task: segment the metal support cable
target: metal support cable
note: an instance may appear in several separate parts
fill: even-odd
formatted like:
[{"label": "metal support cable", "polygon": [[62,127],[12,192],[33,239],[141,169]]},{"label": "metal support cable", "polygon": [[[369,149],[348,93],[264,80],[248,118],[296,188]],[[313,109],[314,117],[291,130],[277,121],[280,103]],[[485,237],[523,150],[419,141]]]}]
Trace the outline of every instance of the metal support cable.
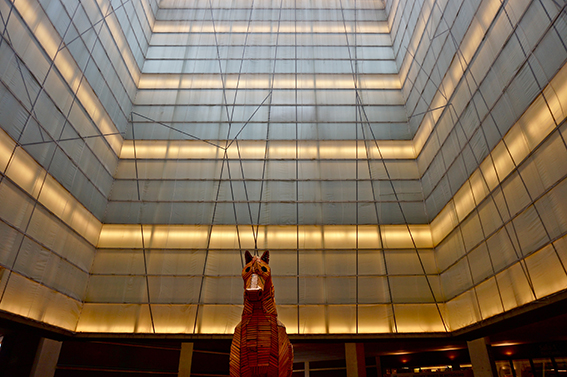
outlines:
[{"label": "metal support cable", "polygon": [[271,89],[263,100],[256,108],[233,138],[231,138],[229,143],[228,143],[226,147],[227,149],[231,147],[233,143],[237,140],[240,135],[256,114],[268,99],[271,99],[272,93]]},{"label": "metal support cable", "polygon": [[[229,118],[229,123],[232,123],[234,118],[234,113],[236,106],[236,102],[239,89],[241,76],[245,58],[246,53],[246,49],[248,45],[248,40],[250,32],[250,26],[252,21],[252,17],[254,8],[254,0],[252,0],[248,19],[246,32],[245,34],[244,45],[242,51],[239,68],[234,96],[232,105],[232,109]],[[226,109],[228,113],[228,103]],[[232,34],[232,27],[231,32]]]},{"label": "metal support cable", "polygon": [[[11,48],[14,54],[16,63],[31,106],[19,136],[16,140],[17,147],[22,147],[30,145],[36,145],[54,143],[64,155],[72,161],[74,160],[65,149],[61,146],[59,142],[74,140],[83,140],[92,138],[109,136],[120,133],[112,133],[87,136],[81,136],[80,132],[67,120],[69,113],[65,119],[65,123],[59,137],[53,136],[40,122],[35,111],[38,101],[45,89],[44,89],[47,78],[53,69],[55,60],[58,54],[61,49],[58,48],[42,82],[39,82],[39,90],[34,100],[31,100],[22,67],[23,60],[18,55],[12,46]],[[41,142],[36,142],[22,143],[21,140],[23,138],[25,131],[31,120],[35,121],[37,128],[42,140]],[[63,131],[68,125],[79,137],[62,139]],[[64,43],[64,39],[71,27],[75,14],[79,8],[78,5],[70,17],[70,22],[61,38],[60,45]],[[71,109],[77,98],[77,94],[85,76],[83,72],[76,90],[72,96]],[[11,39],[7,29],[3,31],[7,40],[11,45]],[[94,184],[90,178],[85,175],[85,178],[99,191],[101,190]],[[86,67],[92,59],[92,54],[90,54],[86,63]],[[13,3],[10,8],[10,16],[14,7]],[[97,39],[101,30],[100,28],[96,33]],[[52,140],[45,140],[46,135]],[[93,153],[96,159],[96,154]],[[83,171],[79,168],[82,173]]]},{"label": "metal support cable", "polygon": [[[135,173],[137,193],[137,197],[139,204],[139,215],[140,224],[139,222],[142,250],[144,273],[148,308],[152,331],[152,334],[156,332],[152,306],[148,268],[148,260],[146,243],[144,231],[143,218],[143,202],[140,187],[140,181],[138,163],[136,142],[135,127],[133,119],[133,112],[131,112],[130,117],[133,145]],[[111,6],[112,12],[104,17],[100,22],[104,21],[109,16],[131,0],[126,0],[126,2],[121,1],[121,5],[114,9]]]},{"label": "metal support cable", "polygon": [[[212,229],[214,226],[214,220],[216,216],[217,206],[219,201],[218,200],[220,194],[221,180],[219,182],[214,203],[211,224],[207,229],[207,240],[205,250],[205,257],[203,263],[203,271],[201,279],[198,297],[197,303],[198,303],[196,310],[194,325],[193,329],[193,333],[196,333],[199,315],[199,310],[202,303],[202,298],[204,282],[206,272],[211,240],[212,233]],[[224,154],[223,162],[221,165],[220,177],[222,178],[224,170],[225,164],[228,165],[227,155],[227,151],[225,149]]]},{"label": "metal support cable", "polygon": [[300,333],[300,265],[299,216],[299,146],[299,126],[298,122],[299,118],[298,107],[298,47],[297,24],[297,15],[298,11],[297,6],[297,0],[294,0],[294,109],[295,131],[295,179],[296,215],[295,221],[296,229],[296,294],[297,316],[297,325],[298,333]]},{"label": "metal support cable", "polygon": [[118,7],[115,8],[111,7],[111,11],[101,19],[98,21],[92,24],[82,32],[75,37],[69,41],[59,46],[58,51],[68,48],[69,45],[80,38],[88,32],[92,30],[99,24],[103,22],[118,10],[122,8],[128,3],[132,1],[133,0],[125,0],[127,1],[121,3]]},{"label": "metal support cable", "polygon": [[132,126],[133,146],[135,166],[136,184],[137,192],[137,196],[139,204],[139,215],[140,224],[139,222],[142,248],[142,252],[144,269],[144,274],[146,286],[147,301],[149,312],[152,330],[153,333],[155,333],[155,327],[153,315],[150,291],[149,285],[148,268],[144,229],[142,218],[143,203],[141,198],[140,183],[138,165],[135,131],[133,122],[131,122]]},{"label": "metal support cable", "polygon": [[[359,112],[356,106],[355,109],[355,138],[356,142],[355,165],[355,199],[357,203],[355,210],[356,225],[355,254],[355,270],[356,274],[355,283],[356,296],[355,319],[356,332],[359,333],[359,220],[360,213],[359,208],[359,169],[359,150],[358,146],[359,136],[359,122],[362,128],[361,120],[359,117]],[[354,69],[355,85],[358,86],[358,64],[357,29],[357,1],[354,0],[354,24],[353,22],[354,30],[353,29],[354,37]],[[351,61],[351,68],[352,70],[353,61]],[[343,23],[345,21],[343,17]]]},{"label": "metal support cable", "polygon": [[[237,203],[235,199],[232,175],[230,166],[230,162],[228,159],[228,152],[229,151],[225,150],[226,162],[227,169],[228,179],[232,201],[233,212],[235,221],[236,232],[237,236],[238,248],[240,252],[241,265],[242,269],[245,265],[242,253],[242,245],[239,225],[237,209],[236,208],[236,203]],[[221,182],[219,182],[219,190],[217,193],[220,191]],[[216,204],[218,201],[218,196],[215,202]],[[244,186],[246,181],[243,180]],[[212,222],[214,223],[214,217]],[[249,202],[247,202],[249,207]]]},{"label": "metal support cable", "polygon": [[[237,96],[239,91],[240,83],[248,42],[254,7],[254,0],[252,0],[247,24],[247,28],[245,36],[244,45],[241,56],[235,92],[234,95],[231,112],[229,116],[229,135],[228,139],[230,139],[230,126],[234,120],[234,113],[236,106]],[[248,188],[246,182],[240,146],[238,142],[238,137],[248,123],[247,121],[245,124],[233,139],[229,143],[227,139],[226,149],[228,149],[235,141],[236,143],[240,172],[243,180],[242,181],[245,193],[246,201],[251,224],[254,237],[255,245],[257,245],[257,235],[254,234],[251,209],[248,193]],[[233,208],[237,233],[237,235],[240,251],[242,248],[237,211],[235,203],[233,203]],[[234,201],[234,192],[230,169],[230,165],[228,171],[229,175],[231,194]],[[244,265],[242,253],[240,253],[242,268]],[[258,111],[260,107],[257,107],[252,116]],[[228,113],[228,103],[226,108]]]},{"label": "metal support cable", "polygon": [[[115,132],[111,133],[107,133],[95,135],[81,136],[66,138],[55,140],[47,140],[35,142],[21,143],[17,144],[22,147],[38,145],[55,143],[55,144],[63,142],[81,140],[85,140],[89,139],[105,137],[110,136],[115,136],[119,135],[124,136],[124,132]],[[44,130],[41,127],[40,130]]]},{"label": "metal support cable", "polygon": [[250,203],[250,199],[246,182],[241,153],[240,146],[236,138],[236,146],[239,158],[240,164],[239,163],[240,168],[240,172],[242,177],[243,186],[244,188],[245,198],[247,205],[248,212],[251,230],[253,236],[255,241],[255,246],[257,243],[257,239],[256,241],[257,234],[255,233],[254,226],[253,218]]},{"label": "metal support cable", "polygon": [[[537,76],[529,59],[530,56],[533,56],[533,51],[526,52],[517,33],[517,30],[522,28],[519,22],[516,28],[516,31],[513,33],[525,57],[525,61],[533,77],[536,78]],[[525,274],[535,299],[537,297],[525,259],[518,254],[517,256],[523,269],[525,268]],[[543,94],[543,89],[538,80],[535,80],[536,84],[538,87],[538,92],[542,97],[551,116],[554,120],[555,127],[558,127],[558,122],[554,118],[554,116],[548,101]],[[563,5],[553,20],[551,18],[545,9],[545,7],[540,2],[550,22],[548,29],[555,28],[555,23],[561,14],[567,7],[567,5]],[[533,207],[544,230],[548,239],[551,240],[552,238],[544,222],[539,209],[534,205]],[[529,198],[531,203],[535,203],[534,199],[529,190],[524,178],[521,174],[518,174],[520,180]],[[517,162],[514,159],[508,145],[502,136],[502,141],[508,154],[516,167],[518,166]],[[562,263],[555,245],[551,244],[555,253],[562,265],[564,271],[567,275],[567,271]],[[511,222],[516,238],[517,244],[521,247],[515,224]],[[510,23],[511,19],[503,5],[504,11]],[[567,50],[567,47],[564,42],[560,39],[563,48]],[[508,209],[508,204],[506,198],[504,197],[505,202]],[[473,75],[470,76],[474,79]]]},{"label": "metal support cable", "polygon": [[[34,115],[37,119],[37,115],[35,112],[35,107],[32,106],[33,102],[28,86],[26,82],[20,62],[20,59],[14,50],[15,61],[26,93],[27,98],[32,109]],[[6,23],[6,28],[4,32],[5,37],[11,47],[13,43],[11,39],[10,34],[7,29],[7,21]],[[43,133],[40,127],[40,135],[42,140],[46,140],[43,137]],[[1,12],[0,16],[3,19]]]},{"label": "metal support cable", "polygon": [[415,250],[421,268],[426,280],[432,298],[435,304],[439,316],[445,330],[445,331],[449,331],[440,309],[439,305],[426,271],[413,234],[406,216],[400,201],[391,177],[391,175],[384,160],[382,153],[370,124],[368,117],[363,106],[361,106],[361,109],[365,122],[369,129],[376,149],[379,155],[379,158],[382,163],[393,193],[397,203],[413,247],[412,249]]},{"label": "metal support cable", "polygon": [[[59,51],[58,49],[52,59],[46,72],[44,77],[39,86],[39,89],[35,98],[31,104],[31,108],[18,137],[16,138],[16,142],[20,142],[33,114],[35,113],[35,108],[41,95],[45,89],[44,88],[50,73],[51,73],[55,66],[55,61],[58,55]],[[65,37],[69,31],[73,22],[73,19],[76,13],[82,4],[78,3],[62,36],[59,46],[62,45]],[[77,86],[77,90],[80,86],[84,77],[84,69],[79,83]],[[73,94],[73,104],[76,99],[77,91]],[[91,60],[90,54],[87,63]],[[7,28],[5,33],[8,33]],[[16,54],[15,49],[13,54]],[[12,9],[14,6],[12,4]]]},{"label": "metal support cable", "polygon": [[[449,108],[449,113],[452,117],[451,109],[453,104],[450,101],[437,85],[431,81],[437,89],[438,91],[443,97],[447,101],[447,105],[443,106]],[[447,21],[443,19],[446,25],[447,29],[449,33],[449,36],[453,41],[458,54],[460,51],[460,46],[456,42],[452,34],[451,27],[447,23]],[[414,62],[417,64],[419,69],[425,72],[423,68],[415,58],[415,56],[407,49],[407,53],[412,57]],[[498,290],[502,308],[505,308],[502,300],[502,295],[500,294],[500,290],[498,282],[496,281],[497,290]],[[474,288],[475,296],[480,311],[480,304],[478,298],[478,296],[476,291],[476,287],[472,287]],[[483,235],[484,242],[486,242],[486,237],[483,225],[481,222],[481,228]],[[489,252],[490,262],[492,267],[493,273],[493,277],[495,274],[494,266],[492,260],[492,259]],[[462,233],[462,229],[459,225],[459,230],[461,238],[464,243],[464,239]],[[442,14],[443,13],[439,5],[436,0],[434,6],[438,7]],[[472,272],[470,268],[470,263],[467,256],[467,261],[469,268],[469,273],[471,273],[472,278]],[[474,208],[478,213],[478,205]],[[457,123],[461,124],[460,123],[460,118],[459,120],[457,116]],[[440,141],[437,142],[441,145]],[[430,110],[436,110],[435,108]],[[480,215],[478,215],[478,216],[480,220]]]},{"label": "metal support cable", "polygon": [[[422,113],[414,114],[409,118],[416,116],[422,115],[433,111],[447,108],[450,104],[450,102],[446,95],[439,86],[435,84],[431,78],[430,74],[427,73],[423,67],[417,60],[414,54],[412,54],[407,48],[406,53],[409,54],[417,65],[419,70],[428,75],[430,81],[441,95],[447,102],[447,104],[433,109],[429,109]],[[469,275],[473,284],[473,291],[478,310],[482,319],[482,312],[477,290],[476,286],[474,284],[474,279],[471,264],[467,253],[464,259],[466,259]],[[447,32],[451,33],[451,28],[445,19],[443,19],[445,26],[445,30],[442,32],[434,32],[434,36],[428,39],[430,43],[436,38],[447,33]],[[458,231],[463,248],[465,244],[465,240],[462,227],[458,226]],[[441,15],[444,14],[437,0],[435,0],[432,8],[437,7]],[[494,266],[491,257],[489,257],[494,276]],[[407,80],[409,80],[413,87],[416,82],[412,82],[408,75]],[[419,98],[423,99],[423,92],[419,93]],[[439,145],[441,145],[438,134],[436,133]],[[438,29],[441,24],[441,19],[437,26]],[[435,66],[439,73],[439,68],[437,64]],[[449,185],[451,186],[450,180],[448,180]],[[445,166],[445,170],[447,171],[447,166]],[[424,18],[424,22],[428,22]],[[444,158],[442,160],[445,165]],[[451,187],[450,188],[451,192],[453,192]],[[438,76],[441,76],[440,72]],[[498,285],[497,283],[498,291],[499,289]]]},{"label": "metal support cable", "polygon": [[[207,244],[203,266],[203,275],[200,286],[198,298],[199,305],[197,306],[193,331],[195,334],[197,326],[200,306],[201,306],[205,272],[207,267],[212,231],[214,225],[219,197],[221,189],[221,181],[225,165],[226,165],[230,183],[231,194],[234,199],[234,191],[232,183],[232,178],[228,156],[228,149],[237,138],[244,128],[260,108],[266,99],[260,105],[253,113],[245,124],[236,135],[233,141],[229,141],[233,119],[234,109],[240,81],[242,62],[241,63],[233,105],[233,112],[229,114],[228,107],[228,103],[226,93],[226,71],[223,76],[220,52],[220,46],[218,40],[212,3],[212,1],[208,0],[217,54],[217,58],[222,85],[223,97],[228,124],[227,137],[226,144],[224,148],[223,159],[220,173],[219,182],[216,193],[215,203],[213,209],[211,225],[208,230],[207,240]],[[233,208],[236,224],[238,243],[241,250],[241,239],[238,224],[237,213],[235,204],[233,204]],[[252,0],[252,4],[249,15],[249,22],[247,30],[246,41],[248,38],[249,28],[252,17],[254,1]],[[246,45],[243,47],[242,60],[244,60]],[[242,159],[239,153],[239,160],[242,169]],[[240,249],[241,264],[243,264],[242,253]]]},{"label": "metal support cable", "polygon": [[[225,150],[226,148],[217,144],[211,142],[205,139],[200,138],[177,128],[160,121],[158,121],[149,117],[134,111],[130,113],[156,124],[176,132],[195,140],[201,141],[205,143],[220,149]],[[133,123],[133,117],[132,120]]]},{"label": "metal support cable", "polygon": [[366,124],[370,132],[384,169],[400,211],[402,217],[418,259],[423,273],[425,277],[432,299],[434,302],[441,322],[445,330],[445,331],[449,331],[442,314],[440,308],[427,274],[421,257],[418,250],[417,245],[397,193],[391,177],[391,175],[384,160],[382,153],[369,121],[368,115],[367,115],[358,90],[356,70],[354,66],[353,58],[350,51],[350,46],[346,26],[346,19],[344,15],[344,11],[341,0],[340,3],[348,50],[349,50],[349,57],[351,61],[351,66],[356,96],[356,102],[360,110],[362,127]]},{"label": "metal support cable", "polygon": [[[543,93],[543,87],[540,91],[542,92],[542,97],[545,102],[549,112],[557,128],[558,128],[560,124],[560,120],[556,118],[549,101]],[[567,2],[562,7],[554,1],[556,5],[560,8],[556,16],[551,21],[551,25],[555,30],[558,34],[556,23],[562,13],[565,13],[567,9]],[[553,249],[555,254],[559,261],[565,274],[567,275],[567,268],[562,260],[559,255],[559,253],[555,244],[551,243]],[[560,131],[558,134],[561,138],[563,142],[565,148],[567,149],[567,142],[563,134]],[[536,210],[542,224],[544,224],[538,209],[535,205],[534,208]],[[549,239],[552,239],[545,225],[543,225]],[[560,39],[563,46],[565,50],[567,50],[567,46],[562,39]],[[549,19],[551,19],[550,15],[547,13],[547,9],[543,7]],[[534,202],[534,201],[531,195],[528,190],[528,193],[531,201]],[[554,92],[557,95],[554,88],[548,84],[548,85]],[[538,61],[537,57],[534,58]],[[540,0],[540,4],[543,5]]]},{"label": "metal support cable", "polygon": [[367,144],[367,138],[365,132],[364,127],[361,127],[363,140],[364,140],[364,147],[367,163],[368,172],[370,179],[371,190],[373,198],[373,204],[377,223],[379,240],[382,251],[382,255],[384,266],[386,278],[386,282],[388,290],[389,300],[393,316],[394,332],[398,332],[397,320],[396,318],[391,285],[390,279],[388,271],[388,265],[386,260],[384,243],[380,225],[381,223],[379,211],[378,206],[378,201],[376,192],[374,184],[373,175],[371,165],[371,157],[369,151],[370,148]]},{"label": "metal support cable", "polygon": [[3,26],[1,34],[2,38],[0,38],[0,46],[5,42],[3,41],[8,40],[7,35],[6,37],[7,33],[8,23],[13,13],[14,5],[13,1],[9,2],[10,6],[9,9],[8,14],[5,19],[1,12],[0,13],[0,19],[2,22]]},{"label": "metal support cable", "polygon": [[[193,329],[193,333],[196,333],[200,310],[202,303],[203,288],[208,259],[212,233],[212,229],[214,225],[215,219],[221,187],[221,181],[226,163],[228,166],[228,159],[227,146],[225,146],[223,156],[219,178],[213,210],[211,224],[207,229],[207,241],[203,266],[203,271],[200,284],[194,324]],[[212,3],[212,0],[208,1],[212,24],[217,56],[217,60],[219,69],[219,73],[222,85],[223,100],[226,107],[228,104],[226,94],[226,78],[223,74],[218,40]],[[230,122],[229,124],[229,136],[230,134]],[[228,119],[228,111],[225,107],[227,114]]]},{"label": "metal support cable", "polygon": [[[528,271],[526,271],[522,262],[519,258],[518,253],[516,249],[515,243],[511,240],[507,227],[503,227],[505,228],[509,238],[510,242],[516,253],[517,257],[524,272],[524,274],[528,274]],[[457,121],[453,120],[453,123],[461,125],[460,126],[464,133],[463,125],[461,124],[456,112],[452,104],[449,104],[449,113],[452,118],[453,116],[453,112],[457,118]],[[453,41],[453,42],[457,48],[457,54],[459,57],[461,65],[463,65],[462,59],[463,60],[465,59],[462,57],[462,53],[454,38],[451,33],[451,37]],[[534,296],[535,298],[535,293],[531,284],[531,280],[530,280],[528,275],[526,275],[526,278]],[[504,221],[501,212],[500,214],[500,210],[497,205],[497,211],[502,223],[504,223]],[[476,104],[473,103],[473,105],[477,114],[477,117],[480,121],[480,115],[479,117],[478,109],[476,109]],[[488,143],[486,136],[484,133],[484,129],[481,127],[485,143]],[[481,170],[481,175],[484,182],[487,186],[488,188],[488,185],[484,176],[484,174]],[[468,64],[465,60],[465,66],[462,71],[464,71],[468,70]],[[473,76],[471,74],[471,77],[475,83],[476,87],[478,87],[478,84]],[[471,92],[471,87],[467,80],[465,78],[466,84],[467,84],[469,88],[469,92]],[[477,166],[479,163],[477,157],[473,153]],[[480,92],[482,100],[484,101],[486,106],[487,106],[486,101],[483,96]],[[492,156],[490,156],[493,168],[495,169],[494,161],[492,160]],[[475,202],[477,203],[477,207],[481,203],[479,203],[478,199],[474,198]],[[500,177],[497,178],[497,179],[499,183],[498,185],[501,189]],[[514,227],[514,231],[516,238],[516,240],[518,240],[517,236],[517,232]],[[508,207],[507,200],[508,199],[504,198],[507,209]],[[490,193],[490,194],[494,202],[495,198],[493,198],[493,192]],[[459,225],[459,229],[462,237],[462,231],[460,226]],[[464,147],[465,146],[461,146],[459,142],[460,147],[461,151]],[[474,197],[474,191],[472,191],[472,187],[471,186],[471,191]],[[493,268],[493,275],[495,275],[494,269],[494,265]],[[530,198],[533,203],[533,197],[532,199],[530,194]],[[491,256],[489,252],[489,257],[491,260]],[[527,186],[524,186],[526,190],[527,190]],[[478,213],[478,208],[475,209]],[[495,170],[497,175],[498,174],[496,170]],[[471,184],[469,180],[469,185]],[[525,182],[522,183],[525,185]],[[521,178],[522,180],[523,182],[523,178]],[[501,296],[500,299],[502,300]],[[513,24],[512,27],[514,27]],[[512,157],[511,154],[510,157]],[[486,238],[486,236],[483,237]],[[496,284],[498,284],[497,281]],[[541,92],[541,87],[540,90]],[[502,134],[501,137],[502,139]],[[528,194],[529,196],[529,191]],[[541,221],[541,216],[540,219]],[[492,260],[491,263],[492,265]],[[470,263],[469,266],[470,268]]]},{"label": "metal support cable", "polygon": [[[271,120],[271,113],[273,97],[273,90],[276,72],[277,56],[279,41],[279,36],[283,4],[283,0],[281,0],[280,4],[278,20],[277,33],[274,54],[274,61],[272,75],[270,82],[269,96],[270,100],[268,104],[268,117],[266,125],[266,144],[264,152],[264,156],[262,170],[262,175],[261,177],[262,181],[259,195],[261,200],[264,188],[264,180],[266,172],[269,150],[269,136]],[[259,202],[256,223],[256,231],[254,236],[255,246],[255,251],[258,252],[258,245],[257,243],[261,217],[262,201]]]},{"label": "metal support cable", "polygon": [[[530,287],[534,299],[537,298],[529,272],[525,263],[518,251],[516,245],[511,236],[508,227],[504,226],[505,231],[508,237],[524,275]],[[465,74],[469,69],[470,64],[466,61],[454,36],[450,30],[449,35],[455,46],[457,57],[462,70]],[[496,175],[499,188],[503,191],[501,186],[502,180],[497,170],[492,154],[490,152],[489,157]],[[484,241],[485,243],[487,236],[484,230],[484,226],[482,223],[478,206],[481,204],[475,199],[476,204],[475,209],[480,222]],[[452,104],[450,104],[449,113],[452,117],[454,112],[456,118],[455,125],[459,125],[464,133],[464,128]],[[503,11],[506,15],[511,27],[514,28],[505,8],[504,3],[501,1],[500,11]],[[505,224],[504,218],[498,206],[495,206],[501,223]],[[466,77],[463,73],[464,80],[472,99],[472,89]],[[519,246],[519,237],[513,221],[512,228],[516,240]],[[473,100],[472,104],[480,124],[480,114]],[[511,159],[512,157],[511,153],[508,148],[501,133],[500,137]],[[488,145],[488,139],[482,126],[480,128],[486,145]],[[486,187],[489,187],[484,173],[480,169],[480,174]],[[506,196],[502,195],[508,213],[510,213],[510,208]],[[474,153],[475,162],[480,168],[480,162]],[[490,193],[491,200],[496,203],[492,190]],[[482,92],[479,91],[481,99],[487,104]],[[472,79],[477,84],[471,71],[469,72]],[[493,271],[493,275],[495,276],[494,266],[492,265]],[[489,256],[492,264],[492,258],[489,251]],[[497,282],[497,287],[500,294],[500,289]],[[491,113],[489,116],[495,121]],[[501,296],[500,298],[503,306],[503,300]],[[527,186],[524,187],[527,191]]]},{"label": "metal support cable", "polygon": [[[16,145],[12,152],[1,179],[7,175],[5,174],[13,159],[27,125],[28,125],[40,96],[44,89],[44,86],[50,73],[54,66],[57,53],[56,52],[38,92],[19,136],[16,141]],[[42,178],[36,197],[34,198],[32,207],[29,216],[23,229],[22,234],[26,235],[32,222],[33,216],[39,204],[39,199],[47,181],[48,173],[51,166],[55,159],[56,153],[54,151],[46,165],[45,171]],[[77,94],[85,79],[85,74],[83,70],[76,89],[73,95],[71,104],[65,118],[65,122],[58,136],[55,140],[61,139],[67,125],[72,127],[68,120],[71,112],[77,100]],[[26,237],[22,237],[20,241],[12,263],[8,271],[8,275],[0,296],[0,302],[3,301],[6,291]],[[78,3],[70,19],[60,43],[62,43],[66,34],[70,29],[75,15],[81,6],[81,3]],[[92,58],[90,54],[86,64],[88,65]],[[57,140],[54,144],[58,145]],[[97,35],[101,32],[99,30]]]}]

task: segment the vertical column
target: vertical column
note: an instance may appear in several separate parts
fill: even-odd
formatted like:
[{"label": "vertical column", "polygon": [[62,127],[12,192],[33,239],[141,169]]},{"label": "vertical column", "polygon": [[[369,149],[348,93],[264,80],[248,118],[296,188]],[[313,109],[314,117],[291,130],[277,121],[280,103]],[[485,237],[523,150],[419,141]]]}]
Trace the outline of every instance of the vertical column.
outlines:
[{"label": "vertical column", "polygon": [[30,377],[52,377],[54,376],[61,349],[62,343],[63,342],[45,338],[41,338],[38,347],[30,375]]},{"label": "vertical column", "polygon": [[366,377],[366,370],[364,348],[364,343],[345,343],[345,353],[347,372],[347,377]]},{"label": "vertical column", "polygon": [[473,369],[474,377],[497,377],[495,365],[490,353],[489,349],[490,345],[488,343],[487,338],[481,338],[471,341],[467,341],[467,345]]},{"label": "vertical column", "polygon": [[304,377],[309,377],[310,375],[310,369],[309,362],[307,361],[305,362],[304,363]]},{"label": "vertical column", "polygon": [[377,377],[382,377],[382,371],[381,360],[380,356],[376,356],[375,358],[376,364]]},{"label": "vertical column", "polygon": [[178,373],[178,377],[190,377],[191,373],[192,358],[193,350],[193,343],[181,343],[181,349],[179,363]]},{"label": "vertical column", "polygon": [[[512,359],[510,359],[508,360],[510,365],[512,376],[513,377],[517,377],[516,370],[515,372],[514,364]],[[557,371],[557,368],[553,369],[556,371]],[[552,360],[553,362],[553,357]]]}]

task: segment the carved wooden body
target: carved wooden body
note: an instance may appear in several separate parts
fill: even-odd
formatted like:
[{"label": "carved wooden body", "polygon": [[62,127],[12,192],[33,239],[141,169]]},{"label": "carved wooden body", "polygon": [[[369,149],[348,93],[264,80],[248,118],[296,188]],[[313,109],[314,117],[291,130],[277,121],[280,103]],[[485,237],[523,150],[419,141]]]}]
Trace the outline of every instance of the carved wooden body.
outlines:
[{"label": "carved wooden body", "polygon": [[246,250],[246,265],[242,272],[245,290],[244,299],[244,307],[241,321],[236,327],[231,347],[230,358],[230,377],[286,377],[291,376],[293,367],[293,349],[286,333],[285,326],[278,321],[274,297],[274,289],[272,283],[270,266],[268,265],[270,252],[266,251],[261,258],[253,256]]}]

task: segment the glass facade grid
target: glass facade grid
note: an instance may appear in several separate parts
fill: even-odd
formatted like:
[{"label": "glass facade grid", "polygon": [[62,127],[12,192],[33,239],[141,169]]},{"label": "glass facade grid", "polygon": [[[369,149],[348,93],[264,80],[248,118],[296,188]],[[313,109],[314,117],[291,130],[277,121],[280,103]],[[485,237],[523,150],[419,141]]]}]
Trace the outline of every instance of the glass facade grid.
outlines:
[{"label": "glass facade grid", "polygon": [[460,1],[330,1],[320,2],[273,1],[268,3],[203,1],[147,0],[115,4],[105,0],[85,1],[76,7],[56,0],[1,2],[4,27],[0,48],[2,91],[1,179],[0,228],[10,241],[0,251],[0,309],[74,331],[231,333],[240,313],[242,249],[272,249],[280,315],[292,334],[442,332],[458,329],[565,289],[565,196],[565,92],[565,9],[545,0],[506,4],[494,0]]}]

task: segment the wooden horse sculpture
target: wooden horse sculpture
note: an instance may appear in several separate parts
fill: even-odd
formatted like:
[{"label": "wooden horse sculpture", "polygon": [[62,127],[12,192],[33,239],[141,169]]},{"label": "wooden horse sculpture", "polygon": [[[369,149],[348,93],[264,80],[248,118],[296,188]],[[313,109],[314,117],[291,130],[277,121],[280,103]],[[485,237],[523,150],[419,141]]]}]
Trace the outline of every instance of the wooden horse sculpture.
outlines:
[{"label": "wooden horse sculpture", "polygon": [[245,254],[246,265],[241,273],[244,280],[244,307],[241,321],[236,327],[231,347],[230,358],[230,377],[288,377],[292,375],[293,363],[293,349],[286,333],[285,326],[277,319],[277,315],[270,269],[269,264],[269,251],[264,252],[261,257],[253,256],[247,250]]}]

